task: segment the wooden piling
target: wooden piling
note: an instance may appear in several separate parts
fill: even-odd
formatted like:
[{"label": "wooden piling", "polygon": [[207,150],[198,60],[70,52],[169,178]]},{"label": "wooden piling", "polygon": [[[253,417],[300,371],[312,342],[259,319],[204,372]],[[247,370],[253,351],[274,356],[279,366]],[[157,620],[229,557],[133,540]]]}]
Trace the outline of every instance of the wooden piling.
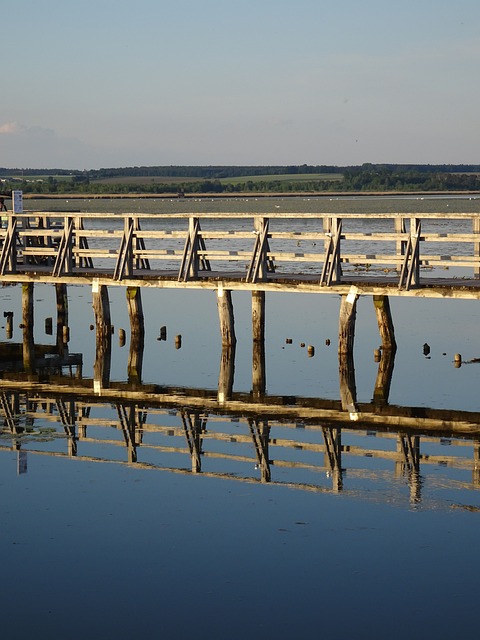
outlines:
[{"label": "wooden piling", "polygon": [[34,337],[33,333],[34,327],[34,287],[33,283],[24,283],[22,286],[22,317],[23,339],[23,359],[24,369],[28,372],[33,371],[35,358],[34,353]]},{"label": "wooden piling", "polygon": [[111,320],[109,298],[107,285],[98,285],[92,292],[92,304],[95,316],[96,329],[97,335],[102,336],[107,335],[111,335]]},{"label": "wooden piling", "polygon": [[358,297],[356,288],[352,287],[351,293],[342,296],[339,317],[339,341],[338,345],[340,394],[343,409],[350,412],[351,419],[356,420],[356,393],[355,374],[353,354],[355,331],[356,309]]},{"label": "wooden piling", "polygon": [[140,287],[127,287],[126,294],[131,331],[132,336],[135,334],[140,334],[144,335],[144,318],[141,291]]},{"label": "wooden piling", "polygon": [[356,308],[358,296],[354,287],[353,290],[347,295],[342,295],[341,302],[339,320],[339,333],[338,354],[353,354],[356,314]]},{"label": "wooden piling", "polygon": [[67,285],[63,283],[55,283],[56,304],[57,310],[57,318],[56,341],[60,356],[64,353],[64,346],[66,343],[64,340],[64,327],[68,326],[68,298]]},{"label": "wooden piling", "polygon": [[373,397],[373,403],[380,407],[388,404],[389,395],[393,373],[395,356],[395,349],[385,349],[378,361],[378,368]]},{"label": "wooden piling", "polygon": [[235,364],[235,360],[236,344],[234,343],[229,345],[222,345],[222,351],[221,355],[218,385],[218,400],[221,404],[226,400],[231,399],[233,391]]},{"label": "wooden piling", "polygon": [[104,285],[98,285],[92,289],[92,304],[95,316],[96,336],[96,356],[94,366],[94,386],[96,392],[100,392],[102,388],[108,388],[110,380],[111,356],[111,321],[108,288]]},{"label": "wooden piling", "polygon": [[380,295],[373,295],[373,301],[383,350],[396,350],[397,347],[395,339],[393,322],[391,312],[389,300],[388,296]]},{"label": "wooden piling", "polygon": [[231,397],[233,388],[236,342],[234,324],[234,315],[231,291],[225,290],[220,285],[217,290],[217,305],[219,316],[220,330],[222,349],[218,387],[218,399],[220,403]]},{"label": "wooden piling", "polygon": [[254,397],[260,396],[264,394],[266,389],[265,347],[265,292],[252,291],[252,330],[253,346],[252,369],[252,386]]},{"label": "wooden piling", "polygon": [[144,317],[141,293],[140,287],[127,287],[126,294],[127,304],[130,323],[131,336],[128,363],[127,368],[129,382],[141,383],[143,362],[145,329],[144,328]]},{"label": "wooden piling", "polygon": [[143,359],[144,349],[144,333],[134,333],[131,337],[127,368],[128,382],[131,383],[141,384],[142,378]]},{"label": "wooden piling", "polygon": [[357,400],[356,393],[356,385],[353,352],[348,353],[339,353],[339,375],[340,397],[342,409],[349,412],[351,420],[357,420],[357,408],[356,404]]},{"label": "wooden piling", "polygon": [[110,383],[111,357],[111,334],[100,335],[97,331],[96,338],[96,353],[94,365],[94,393],[101,393],[102,388],[108,388]]},{"label": "wooden piling", "polygon": [[13,335],[13,312],[4,312],[4,316],[6,319],[5,330],[6,328],[6,337],[8,340],[12,339]]},{"label": "wooden piling", "polygon": [[234,315],[231,291],[223,289],[220,285],[217,290],[217,305],[219,316],[221,340],[222,346],[232,346],[236,345],[236,340],[234,324]]}]

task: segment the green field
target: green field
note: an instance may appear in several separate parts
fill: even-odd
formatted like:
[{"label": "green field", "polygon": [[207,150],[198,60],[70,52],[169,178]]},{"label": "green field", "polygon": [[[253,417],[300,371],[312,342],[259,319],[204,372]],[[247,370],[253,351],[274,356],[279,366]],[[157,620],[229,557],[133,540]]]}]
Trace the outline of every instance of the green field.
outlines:
[{"label": "green field", "polygon": [[262,182],[266,181],[291,182],[333,181],[339,181],[343,180],[343,175],[340,173],[306,173],[304,174],[274,174],[264,175],[246,176],[223,178],[219,180],[222,184],[235,184],[249,182]]},{"label": "green field", "polygon": [[[325,181],[341,181],[344,176],[340,173],[306,173],[304,174],[275,174],[248,176],[231,177],[217,179],[222,184],[240,184],[248,182],[252,182],[257,183],[274,181],[279,182],[300,182]],[[147,185],[158,184],[178,184],[192,182],[203,182],[209,179],[198,177],[180,177],[158,176],[119,176],[117,177],[107,178],[91,181],[92,183],[101,184],[141,184]],[[216,179],[210,179],[210,181],[216,181]]]},{"label": "green field", "polygon": [[184,177],[154,176],[117,176],[119,177],[104,178],[96,180],[90,180],[91,184],[109,184],[132,185],[170,184],[174,185],[176,184],[192,182],[198,182],[203,180],[202,178]]}]

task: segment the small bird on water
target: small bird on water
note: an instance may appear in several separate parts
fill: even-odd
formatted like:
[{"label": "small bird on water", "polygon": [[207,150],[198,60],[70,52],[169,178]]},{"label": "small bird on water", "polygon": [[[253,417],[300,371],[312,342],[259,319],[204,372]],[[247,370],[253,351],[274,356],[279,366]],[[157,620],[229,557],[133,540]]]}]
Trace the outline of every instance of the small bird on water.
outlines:
[{"label": "small bird on water", "polygon": [[430,353],[430,346],[426,343],[424,343],[423,348],[423,352],[425,356],[428,356]]}]

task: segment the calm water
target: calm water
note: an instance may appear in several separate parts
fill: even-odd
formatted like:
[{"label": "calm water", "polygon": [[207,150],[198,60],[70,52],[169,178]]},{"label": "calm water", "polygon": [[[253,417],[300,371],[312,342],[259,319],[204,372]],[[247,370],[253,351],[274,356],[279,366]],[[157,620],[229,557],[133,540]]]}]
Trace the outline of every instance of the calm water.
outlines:
[{"label": "calm water", "polygon": [[[57,403],[51,412],[45,401],[17,407],[15,434],[9,428],[3,401],[1,417],[5,420],[0,440],[0,549],[2,564],[3,637],[129,638],[133,637],[284,638],[326,635],[336,638],[442,638],[461,637],[475,633],[479,564],[474,555],[480,528],[480,491],[477,442],[467,438],[422,436],[417,444],[421,457],[418,464],[398,460],[399,435],[382,429],[358,430],[347,418],[341,429],[341,461],[331,466],[325,453],[326,437],[321,424],[294,424],[271,420],[268,449],[259,452],[258,423],[244,417],[203,412],[201,473],[192,473],[195,448],[189,450],[185,414],[192,419],[193,409],[176,406],[146,407],[141,445],[138,441],[133,462],[119,420],[119,406],[101,397],[91,406],[85,433],[75,441],[76,456],[68,455],[70,440]],[[477,301],[391,299],[398,348],[388,400],[394,406],[479,412],[480,364],[473,362],[454,368],[455,352],[468,362],[480,357],[478,334],[480,311]],[[339,401],[337,344],[339,298],[328,295],[266,294],[266,392],[271,395]],[[216,392],[221,355],[215,293],[161,290],[143,292],[146,326],[142,382]],[[167,202],[141,201],[39,201],[34,207],[99,211],[161,211],[181,210],[258,211],[286,210],[371,212],[379,200],[250,199],[242,201]],[[357,402],[371,403],[378,369],[372,354],[380,342],[371,300],[359,299],[354,359]],[[95,348],[90,290],[69,287],[70,353],[83,354],[83,378],[92,379]],[[237,339],[234,393],[250,393],[252,356],[249,294],[233,294]],[[124,290],[111,288],[110,295],[115,332],[112,343],[111,385],[127,380],[129,343],[120,347],[116,330],[129,327]],[[480,199],[389,199],[380,201],[382,211],[479,211]],[[53,347],[56,338],[45,333],[44,318],[54,315],[54,294],[48,286],[35,287],[35,342]],[[13,343],[21,343],[21,287],[7,287],[0,290],[1,310],[15,312]],[[309,358],[301,343],[315,345],[315,357]],[[167,341],[156,340],[162,325],[167,326]],[[175,349],[174,335],[182,334],[182,349]],[[431,348],[428,358],[421,349],[426,341]]]}]

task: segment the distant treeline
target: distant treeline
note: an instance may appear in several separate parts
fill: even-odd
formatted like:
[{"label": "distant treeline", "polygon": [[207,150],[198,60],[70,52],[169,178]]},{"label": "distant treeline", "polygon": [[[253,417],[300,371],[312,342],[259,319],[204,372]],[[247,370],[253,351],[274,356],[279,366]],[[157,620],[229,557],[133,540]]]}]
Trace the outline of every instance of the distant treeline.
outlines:
[{"label": "distant treeline", "polygon": [[[76,171],[61,169],[8,169],[0,168],[1,192],[6,193],[13,189],[21,189],[26,193],[104,193],[182,193],[296,192],[355,191],[480,191],[480,165],[421,165],[375,164],[366,163],[360,166],[295,165],[287,166],[148,166]],[[332,179],[334,174],[343,176],[340,180]]]}]

